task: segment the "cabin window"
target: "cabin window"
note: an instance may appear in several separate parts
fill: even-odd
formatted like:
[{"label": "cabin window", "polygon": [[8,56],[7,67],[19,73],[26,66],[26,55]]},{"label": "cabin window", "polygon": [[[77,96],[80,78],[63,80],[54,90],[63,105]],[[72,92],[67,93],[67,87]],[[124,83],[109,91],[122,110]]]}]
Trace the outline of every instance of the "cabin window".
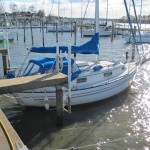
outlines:
[{"label": "cabin window", "polygon": [[87,82],[87,78],[79,78],[78,80],[77,78],[77,83],[86,82]]},{"label": "cabin window", "polygon": [[104,73],[104,77],[108,77],[112,75],[112,72],[106,72],[108,73]]},{"label": "cabin window", "polygon": [[31,62],[25,70],[24,73],[25,76],[32,75],[39,73],[39,66],[35,64],[32,63]]}]

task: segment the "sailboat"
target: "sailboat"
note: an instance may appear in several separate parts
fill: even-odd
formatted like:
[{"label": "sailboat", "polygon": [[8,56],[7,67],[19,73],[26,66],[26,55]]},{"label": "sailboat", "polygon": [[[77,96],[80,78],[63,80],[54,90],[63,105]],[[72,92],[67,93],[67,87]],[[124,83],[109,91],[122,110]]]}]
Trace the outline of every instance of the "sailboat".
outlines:
[{"label": "sailboat", "polygon": [[[99,36],[102,37],[107,37],[112,35],[112,31],[110,30],[108,24],[107,26],[108,16],[108,0],[107,0],[107,4],[106,15],[106,22],[102,24],[99,25]],[[90,37],[94,35],[95,33],[95,28],[91,28],[87,29],[83,29],[82,32],[83,37]]]},{"label": "sailboat", "polygon": [[[27,76],[31,75],[49,73],[55,73],[58,68],[55,66],[59,66],[59,71],[64,74],[70,75],[69,70],[69,65],[71,69],[71,82],[63,86],[63,100],[64,106],[68,105],[68,84],[71,85],[71,105],[77,105],[89,103],[104,100],[119,93],[123,91],[131,85],[134,76],[136,72],[136,66],[135,62],[128,61],[125,63],[117,61],[103,61],[98,59],[98,56],[95,61],[85,62],[87,61],[79,61],[73,58],[69,61],[68,56],[62,57],[61,53],[67,53],[88,55],[93,54],[99,56],[99,50],[100,52],[99,43],[99,35],[98,31],[99,23],[99,0],[95,0],[95,6],[96,14],[95,12],[96,28],[96,32],[91,39],[91,40],[84,44],[78,46],[74,45],[70,46],[59,46],[58,50],[56,46],[48,47],[32,47],[30,51],[36,53],[51,53],[55,53],[59,51],[59,61],[59,65],[56,65],[56,59],[58,56],[49,58],[49,57],[36,58],[30,59],[28,64],[23,72],[23,76]],[[21,105],[26,106],[44,107],[48,104],[48,108],[56,106],[56,87],[48,87],[42,88],[20,92],[21,93],[15,93],[16,98]],[[71,51],[68,50],[71,49]]]}]

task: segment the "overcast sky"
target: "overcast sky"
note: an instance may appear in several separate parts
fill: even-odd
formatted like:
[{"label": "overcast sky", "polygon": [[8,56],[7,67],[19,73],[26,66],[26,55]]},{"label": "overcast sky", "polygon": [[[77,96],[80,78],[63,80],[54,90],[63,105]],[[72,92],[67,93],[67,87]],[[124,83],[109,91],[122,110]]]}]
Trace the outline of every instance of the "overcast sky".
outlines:
[{"label": "overcast sky", "polygon": [[[43,9],[47,16],[50,12],[54,15],[58,15],[58,0],[0,0],[2,3],[5,9],[5,11],[9,11],[10,13],[10,7],[9,9],[10,3],[18,4],[17,5],[19,10],[25,6],[27,8],[32,5],[34,5],[37,11],[40,9]],[[71,1],[72,1],[72,17],[81,17],[81,1],[82,1],[82,16],[83,16],[89,0],[65,0],[60,0],[60,6],[59,13],[60,11],[60,16],[65,17],[71,17]],[[126,15],[124,4],[124,0],[108,0],[108,18],[119,18]],[[100,18],[104,18],[106,17],[107,5],[107,0],[99,0],[100,10]],[[142,0],[143,5],[142,14],[143,15],[149,15],[150,13],[150,0]],[[93,18],[94,16],[94,1],[96,0],[90,0],[90,2],[87,10],[86,17]],[[137,13],[138,14],[140,14],[140,8],[141,0],[134,0],[136,5]],[[131,14],[133,14],[133,8],[131,5]],[[131,0],[127,0],[128,5],[129,7],[129,1]]]}]

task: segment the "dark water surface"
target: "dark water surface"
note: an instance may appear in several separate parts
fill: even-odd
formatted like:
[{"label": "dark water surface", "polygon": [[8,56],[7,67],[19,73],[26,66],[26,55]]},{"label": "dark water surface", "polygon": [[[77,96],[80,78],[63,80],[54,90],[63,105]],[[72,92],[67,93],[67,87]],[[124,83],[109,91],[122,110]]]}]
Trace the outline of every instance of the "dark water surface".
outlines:
[{"label": "dark water surface", "polygon": [[[23,141],[31,150],[70,149],[73,147],[77,149],[90,150],[96,150],[100,149],[109,150],[150,150],[150,62],[146,62],[145,64],[139,67],[132,85],[128,89],[121,93],[102,102],[99,102],[73,107],[71,116],[65,112],[64,119],[64,127],[56,127],[56,110],[47,111],[43,108],[32,108],[22,107],[13,99],[8,97],[9,95],[0,95],[0,106]],[[110,38],[101,38],[101,58],[116,59],[122,59],[123,49],[129,46],[124,43],[124,39],[120,36],[115,39],[113,43],[111,43]],[[19,41],[14,41],[10,46],[11,66],[20,66],[27,53],[26,47],[27,48],[31,47],[30,29],[28,29],[26,34],[29,35],[25,44],[23,41],[23,31],[19,29]],[[38,29],[34,29],[34,35],[35,45],[42,45],[41,34]],[[45,34],[46,40],[46,45],[55,43],[55,36],[51,33]],[[64,40],[73,44],[74,39],[68,34],[59,35],[60,41]],[[81,43],[88,40],[88,38],[81,39],[79,33],[78,36],[77,43]],[[94,58],[87,56],[85,57],[81,55],[80,58],[89,60]]]}]

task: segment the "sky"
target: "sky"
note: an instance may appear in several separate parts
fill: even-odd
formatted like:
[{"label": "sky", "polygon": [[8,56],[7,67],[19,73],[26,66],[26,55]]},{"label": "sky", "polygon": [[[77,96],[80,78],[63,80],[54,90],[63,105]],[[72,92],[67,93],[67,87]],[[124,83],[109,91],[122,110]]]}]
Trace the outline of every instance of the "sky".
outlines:
[{"label": "sky", "polygon": [[[89,6],[88,7],[87,10],[85,17],[89,18],[93,18],[95,13],[95,9],[94,8],[95,6],[94,1],[96,0],[90,0],[89,5],[88,4],[88,2],[89,0],[0,0],[1,4],[3,4],[5,11],[10,12],[11,12],[10,5],[11,4],[16,4],[19,11],[21,11],[21,9],[25,9],[28,10],[29,6],[34,5],[37,11],[41,9],[42,10],[44,10],[46,15],[48,15],[50,12],[53,16],[54,15],[58,16],[58,1],[60,1],[60,7],[59,12],[60,16],[64,17],[68,17],[79,18],[84,16],[87,5]],[[108,18],[114,19],[115,18],[121,18],[122,16],[126,16],[125,6],[124,5],[124,0],[108,0]],[[107,6],[107,0],[99,0],[100,16],[100,18],[106,18]],[[150,15],[150,0],[142,0],[142,7],[143,7],[142,11],[142,15]],[[141,0],[134,0],[136,5],[137,14],[140,14],[140,8]],[[134,13],[133,8],[131,4],[130,11],[131,15]],[[129,7],[129,1],[131,0],[127,0],[127,4]]]}]

